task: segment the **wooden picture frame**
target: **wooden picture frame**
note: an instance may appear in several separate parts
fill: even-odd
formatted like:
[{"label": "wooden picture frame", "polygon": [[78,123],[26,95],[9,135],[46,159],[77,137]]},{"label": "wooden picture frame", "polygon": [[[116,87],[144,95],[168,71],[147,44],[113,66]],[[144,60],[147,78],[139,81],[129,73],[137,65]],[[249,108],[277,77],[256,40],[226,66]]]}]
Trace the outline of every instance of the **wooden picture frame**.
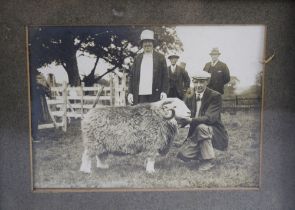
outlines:
[{"label": "wooden picture frame", "polygon": [[[294,205],[292,182],[294,175],[293,163],[294,155],[293,151],[294,121],[294,97],[292,97],[294,86],[292,81],[294,61],[289,58],[294,57],[293,45],[294,30],[293,23],[293,13],[294,3],[290,1],[277,2],[271,1],[246,1],[208,2],[179,0],[172,3],[167,1],[122,1],[94,2],[72,1],[68,2],[62,1],[48,3],[30,1],[26,2],[6,1],[0,9],[2,18],[1,25],[2,34],[1,39],[5,53],[1,55],[1,76],[3,87],[0,92],[6,97],[1,106],[1,118],[3,119],[1,129],[0,166],[1,171],[0,176],[1,191],[0,196],[0,209],[152,209],[276,209],[293,209]],[[259,190],[252,191],[236,190],[223,190],[217,191],[211,190],[167,192],[90,192],[86,190],[82,192],[50,192],[37,193],[32,190],[31,185],[29,117],[27,72],[26,71],[25,26],[32,25],[89,25],[120,24],[259,24],[266,25],[267,29],[266,49],[265,54],[267,59],[275,52],[275,56],[265,65],[265,84],[263,125],[263,132],[264,140],[262,145],[263,151],[262,155],[261,184]]]}]

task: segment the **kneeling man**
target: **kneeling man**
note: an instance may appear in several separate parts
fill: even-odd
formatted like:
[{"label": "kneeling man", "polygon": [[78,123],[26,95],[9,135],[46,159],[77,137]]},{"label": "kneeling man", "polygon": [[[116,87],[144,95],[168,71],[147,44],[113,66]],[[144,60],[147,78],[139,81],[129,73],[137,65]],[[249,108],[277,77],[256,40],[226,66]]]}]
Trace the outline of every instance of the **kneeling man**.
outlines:
[{"label": "kneeling man", "polygon": [[215,153],[213,148],[220,150],[226,150],[228,146],[228,135],[221,120],[222,99],[221,94],[216,91],[209,89],[207,86],[210,79],[210,74],[201,70],[194,76],[192,78],[194,88],[188,92],[184,100],[186,104],[191,111],[191,118],[183,122],[183,126],[190,123],[190,126],[187,139],[181,147],[177,157],[185,161],[193,159],[201,159],[201,163],[198,170],[208,170],[214,166]]}]

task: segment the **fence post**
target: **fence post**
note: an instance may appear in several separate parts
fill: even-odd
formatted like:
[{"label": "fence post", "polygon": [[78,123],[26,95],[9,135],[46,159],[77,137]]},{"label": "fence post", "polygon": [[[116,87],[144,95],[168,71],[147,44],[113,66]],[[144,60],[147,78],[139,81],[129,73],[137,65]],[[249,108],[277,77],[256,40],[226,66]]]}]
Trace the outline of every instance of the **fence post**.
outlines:
[{"label": "fence post", "polygon": [[63,99],[63,109],[62,124],[63,125],[62,129],[65,133],[67,130],[67,93],[68,95],[67,90],[67,83],[65,82],[63,82],[63,89],[62,93]]},{"label": "fence post", "polygon": [[114,75],[114,79],[113,83],[114,87],[114,105],[116,106],[120,105],[119,96],[119,77],[118,75]]},{"label": "fence post", "polygon": [[121,94],[122,104],[124,106],[126,106],[126,96],[125,98],[126,94],[126,78],[127,80],[126,76],[127,76],[125,72],[123,72],[123,75],[121,84],[122,90]]},{"label": "fence post", "polygon": [[113,91],[114,86],[113,77],[111,77],[110,80],[110,106],[113,106],[113,99],[114,89]]},{"label": "fence post", "polygon": [[84,87],[85,85],[83,81],[81,84],[81,119],[85,118],[84,117],[84,112],[83,108],[84,100]]},{"label": "fence post", "polygon": [[235,102],[237,103],[235,103],[237,107],[238,105],[238,97],[237,94],[235,100],[236,98]]}]

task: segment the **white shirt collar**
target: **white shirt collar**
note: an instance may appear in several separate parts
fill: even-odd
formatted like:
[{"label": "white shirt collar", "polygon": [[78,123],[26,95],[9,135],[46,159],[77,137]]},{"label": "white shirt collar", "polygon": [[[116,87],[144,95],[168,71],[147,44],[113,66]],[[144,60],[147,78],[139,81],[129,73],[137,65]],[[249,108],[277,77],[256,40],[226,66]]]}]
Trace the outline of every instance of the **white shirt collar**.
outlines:
[{"label": "white shirt collar", "polygon": [[203,97],[203,93],[204,95],[205,90],[201,93],[195,92],[196,96],[198,96],[199,94],[201,100]]},{"label": "white shirt collar", "polygon": [[198,92],[195,93],[197,98],[198,94],[200,97],[199,96],[200,100],[196,100],[196,107],[197,105],[196,115],[194,116],[198,117],[199,115],[200,109],[202,104],[202,100],[201,102],[204,93],[205,91],[205,90],[201,93],[196,93]]},{"label": "white shirt collar", "polygon": [[171,70],[174,72],[176,69],[176,63],[175,65],[171,65]]},{"label": "white shirt collar", "polygon": [[219,60],[214,61],[216,62],[211,61],[211,66],[215,66],[218,62]]}]

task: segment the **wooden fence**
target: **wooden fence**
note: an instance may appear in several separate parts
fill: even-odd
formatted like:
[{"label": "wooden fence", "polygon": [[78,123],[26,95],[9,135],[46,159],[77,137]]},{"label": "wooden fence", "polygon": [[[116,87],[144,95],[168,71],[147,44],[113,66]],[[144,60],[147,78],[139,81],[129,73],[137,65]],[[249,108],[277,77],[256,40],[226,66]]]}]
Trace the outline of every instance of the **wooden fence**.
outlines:
[{"label": "wooden fence", "polygon": [[262,102],[260,97],[254,98],[248,98],[236,96],[232,98],[224,98],[222,104],[223,102],[223,111],[233,112],[234,113],[237,111],[243,111],[254,110],[258,110],[261,108],[261,104]]},{"label": "wooden fence", "polygon": [[67,130],[68,121],[69,123],[72,118],[79,119],[77,118],[83,119],[84,115],[92,108],[96,106],[126,106],[126,87],[124,78],[113,77],[111,80],[111,83],[109,87],[102,86],[98,85],[91,87],[85,87],[83,84],[79,87],[70,87],[65,83],[61,86],[55,87],[51,87],[52,97],[51,99],[47,98],[47,102],[49,110],[53,123],[47,124],[42,124],[38,126],[39,129],[52,128],[57,127],[55,128],[62,127],[63,132]]},{"label": "wooden fence", "polygon": [[[79,87],[70,87],[65,83],[61,86],[51,88],[53,98],[47,98],[47,102],[53,123],[49,124],[43,124],[38,126],[39,129],[59,127],[62,127],[63,131],[67,131],[68,122],[70,122],[72,118],[79,119],[77,118],[83,119],[84,115],[92,108],[96,106],[126,106],[126,75],[121,76],[115,75],[110,81],[110,86],[106,87],[98,85],[91,87],[85,87],[83,84]],[[237,111],[258,110],[261,108],[261,98],[247,98],[236,96],[232,98],[223,98],[223,112],[236,113]]]}]

